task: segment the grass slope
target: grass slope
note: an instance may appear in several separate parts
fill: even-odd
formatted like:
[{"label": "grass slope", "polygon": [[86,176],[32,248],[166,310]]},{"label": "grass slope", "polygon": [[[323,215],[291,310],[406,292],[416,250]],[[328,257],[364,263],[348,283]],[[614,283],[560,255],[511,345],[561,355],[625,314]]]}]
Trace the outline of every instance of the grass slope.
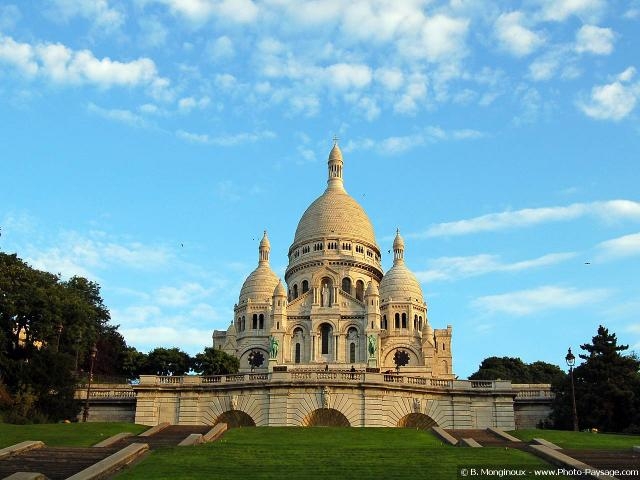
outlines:
[{"label": "grass slope", "polygon": [[581,432],[550,430],[530,429],[511,431],[510,433],[523,441],[528,441],[534,438],[542,438],[551,442],[563,448],[580,449],[628,449],[636,445],[640,445],[640,435],[628,435]]},{"label": "grass slope", "polygon": [[134,467],[119,473],[118,479],[267,479],[271,478],[310,479],[374,479],[405,478],[456,479],[461,466],[492,466],[498,468],[517,466],[533,468],[548,466],[528,453],[512,449],[494,448],[471,449],[446,446],[429,432],[420,430],[373,428],[333,428],[260,427],[229,430],[219,442],[191,447],[174,447],[153,452]]},{"label": "grass slope", "polygon": [[91,446],[111,436],[121,432],[130,432],[137,434],[149,428],[145,426],[128,423],[92,423],[86,423],[17,425],[0,423],[0,449],[26,440],[39,440],[50,446]]}]

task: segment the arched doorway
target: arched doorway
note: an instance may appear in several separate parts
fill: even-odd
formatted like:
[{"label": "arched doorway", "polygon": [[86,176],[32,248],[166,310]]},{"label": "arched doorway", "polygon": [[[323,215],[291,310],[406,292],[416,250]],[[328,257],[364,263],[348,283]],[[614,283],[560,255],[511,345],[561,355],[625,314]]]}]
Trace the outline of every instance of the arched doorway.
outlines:
[{"label": "arched doorway", "polygon": [[256,427],[255,421],[246,413],[242,411],[238,410],[230,410],[223,413],[216,419],[215,424],[222,423],[226,423],[229,428],[252,427]]},{"label": "arched doorway", "polygon": [[424,429],[428,429],[434,426],[437,426],[437,422],[430,417],[424,414],[420,413],[410,413],[401,418],[398,422],[398,427],[405,428]]},{"label": "arched doorway", "polygon": [[349,427],[350,423],[346,417],[340,411],[330,408],[320,408],[310,413],[302,422],[303,426],[320,426],[343,427]]}]

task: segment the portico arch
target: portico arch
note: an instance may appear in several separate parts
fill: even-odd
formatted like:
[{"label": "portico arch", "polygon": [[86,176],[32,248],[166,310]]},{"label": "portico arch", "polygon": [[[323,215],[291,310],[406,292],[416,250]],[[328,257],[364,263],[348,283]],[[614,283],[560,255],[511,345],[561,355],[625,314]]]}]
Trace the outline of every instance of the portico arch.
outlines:
[{"label": "portico arch", "polygon": [[344,414],[337,410],[332,408],[321,408],[313,411],[302,421],[302,426],[322,426],[343,427],[347,427],[351,426],[350,423]]},{"label": "portico arch", "polygon": [[252,427],[256,427],[256,424],[252,417],[246,413],[240,410],[229,410],[224,412],[216,418],[215,424],[222,423],[226,423],[229,428]]},{"label": "portico arch", "polygon": [[437,426],[437,422],[427,415],[420,413],[410,413],[399,419],[397,426],[403,428],[428,429],[434,426]]}]

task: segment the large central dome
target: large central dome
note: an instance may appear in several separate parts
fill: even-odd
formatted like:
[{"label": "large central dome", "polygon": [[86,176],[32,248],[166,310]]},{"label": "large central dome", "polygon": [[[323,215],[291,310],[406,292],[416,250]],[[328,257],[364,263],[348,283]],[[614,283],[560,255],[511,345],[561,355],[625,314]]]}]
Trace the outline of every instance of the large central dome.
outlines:
[{"label": "large central dome", "polygon": [[334,144],[329,157],[329,175],[328,186],[324,193],[311,204],[304,213],[299,222],[296,231],[292,247],[313,240],[332,237],[347,238],[361,242],[370,246],[376,246],[374,230],[371,222],[363,209],[344,189],[342,178],[342,155],[338,146]]}]

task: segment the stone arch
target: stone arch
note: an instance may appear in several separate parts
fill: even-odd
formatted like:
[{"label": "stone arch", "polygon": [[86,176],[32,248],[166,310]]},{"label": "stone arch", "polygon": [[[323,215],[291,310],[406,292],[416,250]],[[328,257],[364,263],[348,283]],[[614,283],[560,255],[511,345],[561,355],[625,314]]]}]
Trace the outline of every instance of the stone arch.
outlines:
[{"label": "stone arch", "polygon": [[343,427],[350,427],[351,425],[346,416],[336,409],[330,408],[320,408],[311,412],[303,419],[302,424],[304,426],[320,426]]},{"label": "stone arch", "polygon": [[239,410],[227,410],[217,417],[214,424],[222,423],[226,423],[229,428],[254,427],[256,426],[254,419],[249,415],[243,411]]},{"label": "stone arch", "polygon": [[413,346],[408,345],[404,344],[397,344],[386,350],[386,352],[382,363],[384,367],[385,366],[391,366],[395,367],[394,360],[394,354],[396,350],[404,350],[409,352],[410,358],[408,366],[413,366],[422,365],[422,360],[420,352]]},{"label": "stone arch", "polygon": [[248,361],[248,357],[251,351],[255,351],[259,350],[262,354],[264,358],[264,362],[261,366],[256,368],[262,369],[266,369],[268,366],[268,362],[269,354],[268,350],[265,346],[261,345],[251,345],[246,347],[240,352],[239,357],[240,367],[241,371],[246,369],[247,370],[251,368]]},{"label": "stone arch", "polygon": [[422,413],[409,413],[398,420],[397,426],[403,428],[429,429],[434,426],[437,426],[437,422],[429,416]]}]

